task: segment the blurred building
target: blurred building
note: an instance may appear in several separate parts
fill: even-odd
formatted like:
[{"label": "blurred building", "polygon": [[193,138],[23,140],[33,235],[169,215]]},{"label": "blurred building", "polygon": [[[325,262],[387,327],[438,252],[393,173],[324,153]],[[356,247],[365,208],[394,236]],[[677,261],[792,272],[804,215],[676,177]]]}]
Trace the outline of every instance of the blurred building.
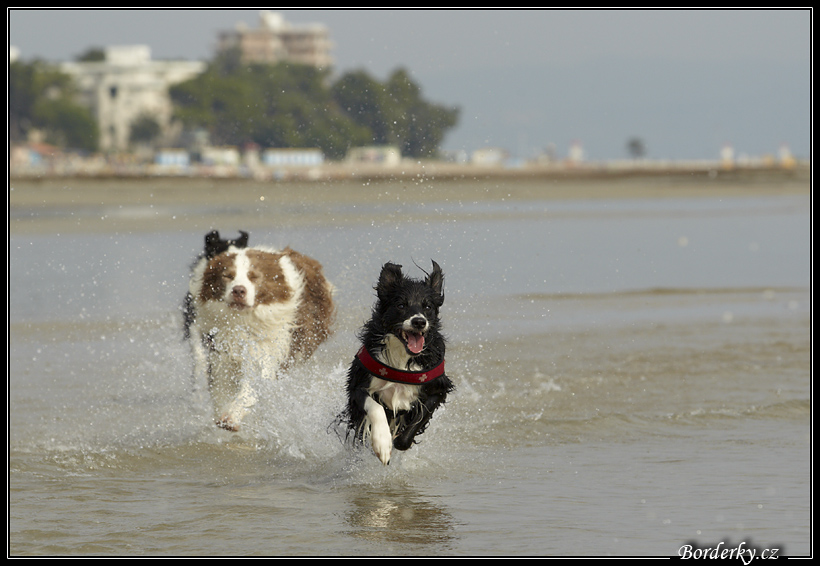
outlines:
[{"label": "blurred building", "polygon": [[324,156],[321,150],[308,148],[303,149],[297,148],[282,148],[278,149],[266,149],[262,154],[262,163],[267,166],[318,166],[324,164]]},{"label": "blurred building", "polygon": [[264,10],[260,12],[259,28],[250,28],[244,23],[237,24],[236,29],[219,33],[217,51],[221,53],[234,49],[239,50],[242,62],[272,63],[291,62],[314,66],[320,68],[329,68],[332,64],[331,51],[332,47],[327,27],[321,24],[308,24],[296,25],[286,22],[281,14]]},{"label": "blurred building", "polygon": [[578,164],[582,163],[585,159],[585,154],[583,146],[580,140],[573,140],[570,145],[568,152],[567,161],[571,164]]},{"label": "blurred building", "polygon": [[241,155],[238,148],[231,146],[210,146],[203,149],[200,157],[202,162],[207,165],[214,165],[237,166],[241,164]]},{"label": "blurred building", "polygon": [[154,119],[162,132],[167,134],[171,123],[172,107],[168,91],[169,86],[192,78],[204,71],[206,63],[194,61],[152,61],[149,46],[106,46],[104,60],[98,61],[60,63],[60,70],[73,77],[80,91],[81,101],[90,108],[98,121],[100,132],[100,149],[104,151],[121,151],[128,150],[132,123],[141,118]]},{"label": "blurred building", "polygon": [[364,147],[358,147],[350,148],[346,158],[349,163],[377,165],[389,167],[396,166],[401,163],[401,153],[398,147],[392,146],[368,146]]},{"label": "blurred building", "polygon": [[721,164],[724,168],[729,169],[733,168],[735,164],[735,154],[734,149],[732,145],[726,142],[721,149],[720,154],[720,158]]},{"label": "blurred building", "polygon": [[476,165],[485,166],[501,166],[510,156],[508,151],[502,148],[492,147],[482,148],[473,151],[471,157],[471,162]]},{"label": "blurred building", "polygon": [[779,161],[782,166],[786,168],[792,168],[796,165],[796,161],[790,150],[789,145],[783,144],[780,148],[778,153],[779,157]]}]

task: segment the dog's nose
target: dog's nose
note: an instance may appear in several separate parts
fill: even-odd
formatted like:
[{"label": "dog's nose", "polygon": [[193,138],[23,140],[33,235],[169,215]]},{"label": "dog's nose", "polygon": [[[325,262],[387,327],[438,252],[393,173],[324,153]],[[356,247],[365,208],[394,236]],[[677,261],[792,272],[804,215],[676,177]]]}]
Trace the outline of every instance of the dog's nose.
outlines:
[{"label": "dog's nose", "polygon": [[427,325],[427,321],[424,317],[416,316],[411,319],[411,326],[416,330],[421,331],[425,329]]},{"label": "dog's nose", "polygon": [[237,285],[231,290],[232,295],[235,299],[242,300],[246,297],[247,293],[247,289],[241,285]]}]

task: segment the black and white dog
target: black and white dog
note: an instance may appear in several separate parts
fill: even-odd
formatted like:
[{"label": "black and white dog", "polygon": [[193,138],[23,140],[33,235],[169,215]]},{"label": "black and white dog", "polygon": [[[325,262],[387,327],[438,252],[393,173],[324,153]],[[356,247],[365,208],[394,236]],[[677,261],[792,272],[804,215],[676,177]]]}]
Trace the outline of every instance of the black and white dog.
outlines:
[{"label": "black and white dog", "polygon": [[433,269],[422,282],[403,275],[400,265],[385,263],[376,286],[377,298],[370,319],[358,334],[362,344],[348,371],[347,392],[348,404],[341,418],[356,440],[366,443],[369,439],[374,452],[384,465],[389,463],[393,448],[403,451],[409,449],[427,426],[435,410],[445,402],[454,385],[444,372],[445,340],[440,331],[439,310],[443,303],[443,273],[439,265],[433,260]]},{"label": "black and white dog", "polygon": [[243,418],[257,402],[257,393],[253,384],[259,379],[273,379],[292,363],[307,360],[328,337],[334,316],[333,286],[325,277],[318,261],[289,248],[279,249],[263,246],[248,247],[248,234],[241,231],[238,240],[223,240],[215,230],[205,237],[205,250],[193,266],[184,310],[185,334],[192,347],[195,381],[207,379],[218,427],[238,431]]}]

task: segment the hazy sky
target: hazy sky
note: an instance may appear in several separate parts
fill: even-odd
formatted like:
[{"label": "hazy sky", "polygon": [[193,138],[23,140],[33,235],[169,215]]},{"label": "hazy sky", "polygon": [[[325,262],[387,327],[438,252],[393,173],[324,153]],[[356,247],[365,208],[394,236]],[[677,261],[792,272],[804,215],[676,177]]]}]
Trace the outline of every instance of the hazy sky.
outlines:
[{"label": "hazy sky", "polygon": [[[329,27],[338,72],[363,68],[381,81],[398,66],[408,70],[428,101],[461,108],[460,123],[445,139],[444,148],[470,150],[488,146],[503,147],[519,157],[529,157],[553,144],[558,155],[565,155],[571,141],[580,140],[590,160],[625,158],[627,139],[637,136],[644,141],[649,157],[660,159],[715,159],[724,144],[732,144],[737,155],[775,154],[784,143],[799,157],[811,156],[811,10],[782,10],[281,10],[287,21],[295,24],[322,23]],[[154,58],[211,59],[218,32],[233,28],[239,21],[257,27],[259,10],[9,10],[8,15],[9,43],[19,49],[24,60],[39,58],[54,61],[70,60],[93,46],[149,44]]]}]

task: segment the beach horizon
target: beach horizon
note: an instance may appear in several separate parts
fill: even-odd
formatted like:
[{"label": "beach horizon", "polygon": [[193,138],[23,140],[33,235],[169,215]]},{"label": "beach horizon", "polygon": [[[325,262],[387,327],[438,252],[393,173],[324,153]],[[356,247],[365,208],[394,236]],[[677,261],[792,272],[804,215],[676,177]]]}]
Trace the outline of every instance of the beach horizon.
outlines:
[{"label": "beach horizon", "polygon": [[[318,221],[330,209],[344,208],[346,221],[369,220],[355,215],[356,205],[395,207],[403,205],[466,204],[491,201],[515,203],[595,199],[718,198],[811,194],[810,170],[802,168],[790,170],[784,168],[680,171],[572,171],[477,169],[473,167],[443,171],[360,171],[356,176],[282,180],[227,177],[151,176],[87,177],[74,176],[12,177],[8,183],[9,233],[20,233],[166,229],[173,222],[176,226],[211,225],[208,215],[218,215],[220,224],[253,227],[267,225],[273,222],[289,224]],[[339,221],[338,215],[327,220]]]}]

